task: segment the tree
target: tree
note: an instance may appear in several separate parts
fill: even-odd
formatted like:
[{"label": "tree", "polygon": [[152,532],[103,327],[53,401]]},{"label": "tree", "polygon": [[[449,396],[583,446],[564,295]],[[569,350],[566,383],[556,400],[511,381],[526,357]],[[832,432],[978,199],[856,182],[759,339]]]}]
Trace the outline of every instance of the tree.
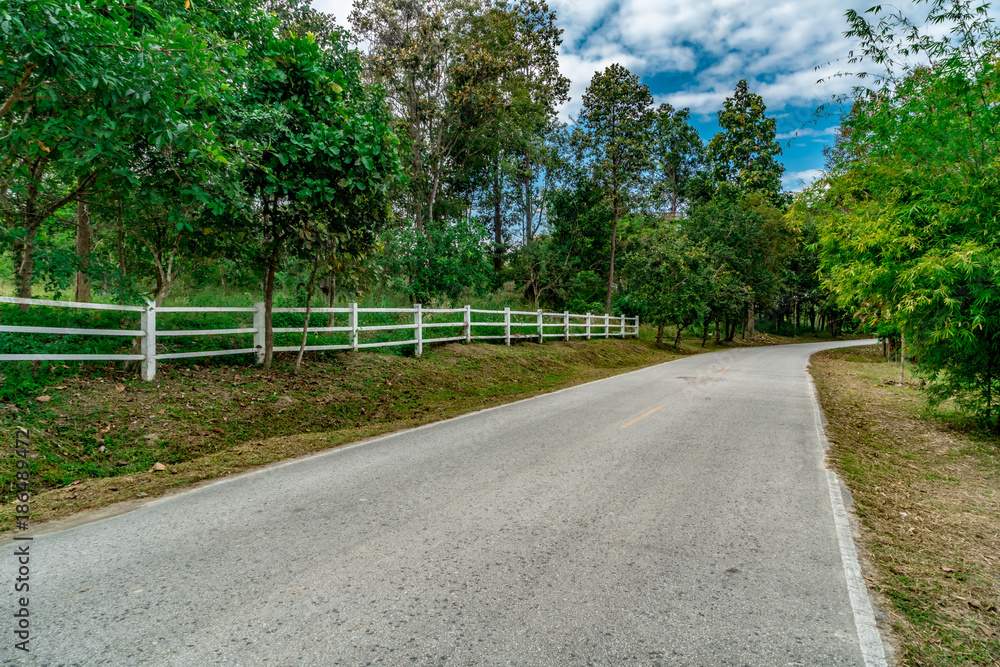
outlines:
[{"label": "tree", "polygon": [[717,180],[731,183],[744,192],[761,192],[775,202],[779,201],[780,179],[785,169],[775,158],[782,153],[776,138],[776,121],[766,117],[766,107],[761,96],[749,92],[746,80],[740,80],[732,96],[725,100],[723,108],[718,114],[721,131],[714,136],[707,149],[708,158],[712,166]]},{"label": "tree", "polygon": [[264,252],[262,262],[265,269],[265,367],[270,367],[273,351],[273,330],[271,325],[275,272],[286,249],[308,256],[311,266],[317,254],[340,252],[361,253],[374,243],[378,229],[388,218],[386,193],[398,172],[397,139],[389,127],[389,120],[383,97],[361,84],[359,56],[348,48],[343,34],[323,51],[312,38],[270,38],[261,67],[248,87],[243,105],[231,120],[235,129],[249,143],[254,157],[247,162],[242,180],[245,191],[244,216],[257,228]]},{"label": "tree", "polygon": [[471,22],[483,9],[478,0],[358,0],[350,16],[355,39],[365,44],[364,73],[369,82],[383,86],[400,136],[404,138],[403,161],[408,183],[404,193],[406,214],[419,230],[426,221],[439,217],[438,207],[455,148],[461,137],[455,125],[463,108],[453,100],[476,96],[481,88],[487,96],[494,80],[484,72],[478,76],[467,76],[461,86],[456,87],[453,75],[464,54],[476,48],[471,42]]},{"label": "tree", "polygon": [[732,340],[737,322],[749,311],[748,326],[753,337],[754,306],[770,306],[781,287],[784,263],[794,250],[794,237],[782,213],[760,193],[745,195],[737,191],[720,195],[708,203],[693,207],[688,217],[681,220],[681,225],[693,242],[704,247],[711,265],[712,293],[708,303],[714,318],[723,320],[727,324],[726,340]]},{"label": "tree", "polygon": [[[503,227],[513,216],[503,210],[508,202],[520,213],[520,237],[528,244],[536,235],[543,212],[535,192],[540,171],[551,165],[551,151],[546,136],[554,128],[557,106],[568,99],[569,81],[558,70],[558,52],[562,31],[555,26],[555,15],[544,2],[521,0],[495,4],[471,23],[472,39],[461,64],[455,68],[456,90],[465,91],[459,100],[465,109],[460,117],[461,142],[456,148],[457,158],[453,179],[458,189],[493,209],[494,267],[496,274],[501,272],[504,248]],[[471,86],[464,84],[474,76],[484,76],[493,81],[494,88],[486,95],[483,85]]]},{"label": "tree", "polygon": [[843,120],[843,149],[834,157],[821,228],[822,267],[826,284],[837,294],[838,301],[874,323],[885,322],[900,327],[937,399],[955,396],[961,404],[1000,433],[1000,299],[1000,215],[1000,188],[997,181],[1000,113],[997,104],[998,32],[982,4],[929,0],[925,24],[938,26],[931,35],[902,13],[884,15],[878,6],[868,11],[873,19],[848,11],[849,35],[861,42],[852,63],[870,62],[880,69],[869,77],[874,86],[855,90],[851,114]]},{"label": "tree", "polygon": [[708,306],[711,274],[711,267],[704,249],[691,241],[675,224],[661,222],[644,230],[628,244],[623,270],[631,303],[636,304],[644,321],[657,325],[657,344],[662,345],[665,326],[673,324],[676,328],[674,346],[679,347],[682,332],[694,323],[702,321]]},{"label": "tree", "polygon": [[616,240],[619,221],[627,210],[631,189],[639,183],[648,163],[648,147],[651,118],[652,97],[648,88],[638,78],[620,65],[614,64],[595,74],[583,97],[583,106],[578,119],[578,142],[585,148],[593,177],[605,189],[612,205],[613,219],[605,312],[610,313],[614,279]]},{"label": "tree", "polygon": [[652,199],[660,205],[670,217],[676,217],[687,202],[695,178],[701,174],[705,165],[705,147],[696,129],[689,123],[690,111],[686,109],[676,110],[669,104],[661,104],[657,110],[652,128],[651,147],[653,165],[652,174]]},{"label": "tree", "polygon": [[[88,216],[87,203],[116,180],[135,184],[144,165],[133,149],[138,141],[173,168],[191,162],[223,161],[211,120],[196,117],[191,111],[214,99],[229,87],[239,49],[216,31],[234,35],[234,27],[260,24],[260,16],[229,11],[232,7],[219,2],[209,9],[155,2],[116,6],[94,0],[74,5],[57,0],[15,0],[0,9],[0,24],[5,35],[0,47],[0,85],[7,95],[0,108],[0,135],[5,136],[4,152],[0,159],[0,210],[15,251],[16,276],[21,297],[31,295],[38,230],[62,207],[77,201],[80,220]],[[80,268],[86,268],[88,239],[80,238]],[[80,234],[89,234],[90,224],[79,224]],[[184,151],[171,152],[178,143],[186,143]]]}]

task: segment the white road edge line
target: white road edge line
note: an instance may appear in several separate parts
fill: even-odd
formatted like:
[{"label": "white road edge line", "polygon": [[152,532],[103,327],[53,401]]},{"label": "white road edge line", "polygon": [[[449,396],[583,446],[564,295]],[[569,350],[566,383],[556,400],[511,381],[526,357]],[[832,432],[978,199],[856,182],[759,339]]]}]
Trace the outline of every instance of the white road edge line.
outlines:
[{"label": "white road edge line", "polygon": [[[839,479],[835,473],[828,469],[824,462],[824,466],[842,562],[862,656],[866,667],[888,667],[883,643],[877,625],[867,588],[862,575],[852,534],[848,514],[844,504]],[[814,415],[817,438],[824,452],[828,449],[829,445],[822,423],[821,410],[816,389],[811,375],[807,370]]]}]

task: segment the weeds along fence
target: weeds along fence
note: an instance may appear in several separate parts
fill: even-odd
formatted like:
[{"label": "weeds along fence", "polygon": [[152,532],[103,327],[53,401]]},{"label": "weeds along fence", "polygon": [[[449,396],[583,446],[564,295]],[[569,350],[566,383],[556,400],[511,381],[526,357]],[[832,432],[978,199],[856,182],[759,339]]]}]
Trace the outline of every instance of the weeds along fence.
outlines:
[{"label": "weeds along fence", "polygon": [[[18,325],[0,321],[0,335],[5,340],[0,349],[0,361],[140,361],[142,378],[149,382],[155,378],[157,361],[231,355],[254,355],[258,364],[264,360],[265,314],[263,302],[250,307],[162,307],[72,302],[0,297],[0,304],[29,306],[28,313],[9,308]],[[304,308],[272,308],[272,325],[275,336],[274,352],[297,352],[306,329],[306,352],[413,346],[415,356],[421,356],[425,344],[478,340],[504,342],[582,339],[638,336],[638,317],[534,311],[486,310],[473,308],[427,309],[418,304],[411,308],[362,308],[353,302],[346,308],[312,308],[307,323]],[[43,326],[57,320],[66,327]]]}]

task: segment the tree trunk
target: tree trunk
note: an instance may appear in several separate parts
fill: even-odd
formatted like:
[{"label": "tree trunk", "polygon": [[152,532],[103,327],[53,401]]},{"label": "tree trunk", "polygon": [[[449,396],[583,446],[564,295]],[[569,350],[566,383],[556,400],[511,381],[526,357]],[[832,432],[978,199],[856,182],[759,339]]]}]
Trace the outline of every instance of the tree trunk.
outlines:
[{"label": "tree trunk", "polygon": [[613,287],[615,263],[616,241],[617,230],[619,218],[619,203],[615,200],[614,207],[614,220],[611,244],[610,263],[607,292],[605,308],[605,314],[611,314],[612,287]]},{"label": "tree trunk", "polygon": [[533,224],[532,193],[533,180],[531,177],[531,166],[530,155],[524,154],[524,171],[521,178],[524,201],[525,226],[527,233],[527,241],[532,240],[534,231]]},{"label": "tree trunk", "polygon": [[154,297],[157,306],[161,306],[163,302],[172,290],[173,285],[172,264],[173,258],[171,258],[166,268],[163,267],[161,261],[156,261],[156,289]]},{"label": "tree trunk", "polygon": [[749,337],[752,342],[755,338],[755,309],[754,304],[752,301],[749,305],[748,312],[747,324]]},{"label": "tree trunk", "polygon": [[116,215],[117,230],[116,231],[116,247],[118,263],[118,270],[123,278],[126,274],[126,269],[124,227],[122,217],[122,211],[119,205]]},{"label": "tree trunk", "polygon": [[707,319],[702,322],[702,339],[701,346],[703,349],[706,345],[709,332],[709,322]]},{"label": "tree trunk", "polygon": [[319,266],[319,255],[316,256],[309,278],[307,286],[307,295],[305,311],[305,317],[300,345],[294,367],[294,374],[298,375],[301,365],[307,341],[309,320],[311,312],[311,301],[314,291],[316,277]]},{"label": "tree trunk", "polygon": [[719,320],[716,318],[714,321],[714,344],[719,345],[721,341],[720,337],[720,333]]},{"label": "tree trunk", "polygon": [[264,370],[270,370],[273,356],[274,338],[272,319],[275,273],[281,246],[281,240],[275,240],[266,273],[264,298],[265,308],[265,347],[263,364]]},{"label": "tree trunk", "polygon": [[[21,298],[31,298],[34,271],[33,256],[37,234],[37,228],[29,228],[21,245],[20,261],[16,271],[16,276],[18,287],[18,296]],[[28,309],[28,305],[20,305],[21,310],[26,312]]]},{"label": "tree trunk", "polygon": [[665,325],[663,323],[659,323],[658,325],[656,339],[656,347],[662,347],[663,343]]},{"label": "tree trunk", "polygon": [[495,169],[493,188],[494,208],[494,268],[498,277],[502,269],[502,245],[503,241],[502,230],[501,200],[502,190],[501,171],[498,157]]},{"label": "tree trunk", "polygon": [[80,269],[76,274],[76,280],[75,301],[80,302],[91,302],[91,281],[87,271],[89,267],[89,256],[91,252],[91,236],[90,217],[88,203],[78,199],[77,204],[76,247],[76,255]]},{"label": "tree trunk", "polygon": [[683,329],[685,328],[683,324],[678,324],[677,327],[675,339],[674,344],[675,349],[679,349],[680,342]]},{"label": "tree trunk", "polygon": [[[327,277],[328,308],[335,308],[336,290],[336,278],[332,270]],[[335,327],[335,313],[331,312],[330,311],[328,319],[328,327]]]}]

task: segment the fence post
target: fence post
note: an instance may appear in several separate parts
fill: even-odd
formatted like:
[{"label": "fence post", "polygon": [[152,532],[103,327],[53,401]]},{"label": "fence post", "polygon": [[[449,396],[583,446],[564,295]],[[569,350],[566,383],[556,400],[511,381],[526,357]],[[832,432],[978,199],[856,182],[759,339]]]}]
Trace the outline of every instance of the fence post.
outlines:
[{"label": "fence post", "polygon": [[464,327],[465,343],[470,343],[472,338],[471,329],[471,305],[464,305]]},{"label": "fence post", "polygon": [[635,318],[635,335],[638,340],[639,334],[639,317],[638,314]]},{"label": "fence post", "polygon": [[626,334],[625,327],[626,318],[624,314],[623,313],[620,317],[621,321],[621,331],[620,333],[623,340],[626,338]]},{"label": "fence post", "polygon": [[570,324],[569,311],[564,311],[564,341],[570,341]]},{"label": "fence post", "polygon": [[539,310],[537,314],[537,321],[539,340],[540,344],[544,342],[544,333],[543,314],[543,310]]},{"label": "fence post", "polygon": [[591,340],[591,314],[589,311],[586,315],[586,340]]},{"label": "fence post", "polygon": [[510,307],[505,307],[504,315],[505,335],[505,344],[510,347],[511,337],[511,322]]},{"label": "fence post", "polygon": [[607,339],[610,335],[610,317],[609,313],[605,313],[604,320],[604,337]]},{"label": "fence post", "polygon": [[350,338],[351,351],[358,352],[358,305],[355,301],[349,304],[350,309],[349,316],[349,324],[350,330],[349,334]]},{"label": "fence post", "polygon": [[262,302],[256,302],[254,306],[253,324],[254,330],[254,339],[253,343],[255,354],[256,363],[261,364],[263,362],[265,351],[265,304]]},{"label": "fence post", "polygon": [[144,333],[141,343],[141,351],[143,357],[141,368],[141,373],[143,381],[153,381],[156,373],[156,307],[155,302],[147,301],[147,305],[141,316],[141,328]]},{"label": "fence post", "polygon": [[422,356],[423,345],[422,326],[422,304],[416,303],[414,311],[415,335],[416,344],[415,355],[418,358]]}]

